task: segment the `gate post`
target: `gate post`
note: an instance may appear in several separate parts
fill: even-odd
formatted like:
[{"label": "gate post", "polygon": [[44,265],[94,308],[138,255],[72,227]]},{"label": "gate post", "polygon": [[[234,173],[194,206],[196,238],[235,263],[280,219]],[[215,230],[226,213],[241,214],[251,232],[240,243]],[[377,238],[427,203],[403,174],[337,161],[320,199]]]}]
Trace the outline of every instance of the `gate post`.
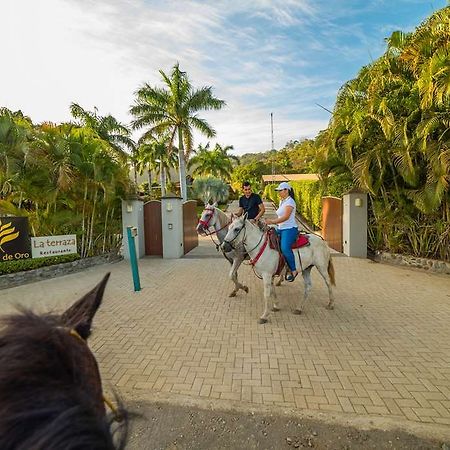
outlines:
[{"label": "gate post", "polygon": [[143,205],[143,200],[122,200],[122,231],[123,255],[125,259],[130,260],[128,245],[126,245],[127,239],[127,227],[133,227],[137,228],[136,245],[136,249],[137,257],[140,258],[144,256],[145,252],[144,224]]},{"label": "gate post", "polygon": [[183,241],[183,221],[182,198],[172,194],[161,197],[162,223],[163,251],[163,258],[179,258],[184,254]]},{"label": "gate post", "polygon": [[368,220],[367,205],[367,194],[357,189],[353,189],[343,195],[343,251],[347,256],[363,258],[367,258],[367,224]]}]

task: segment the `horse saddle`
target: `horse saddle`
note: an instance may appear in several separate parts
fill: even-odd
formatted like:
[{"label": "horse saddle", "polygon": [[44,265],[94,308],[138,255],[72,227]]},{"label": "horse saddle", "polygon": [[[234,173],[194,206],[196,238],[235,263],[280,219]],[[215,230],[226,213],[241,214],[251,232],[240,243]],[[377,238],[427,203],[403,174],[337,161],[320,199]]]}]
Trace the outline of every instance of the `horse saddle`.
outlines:
[{"label": "horse saddle", "polygon": [[[274,249],[279,251],[280,247],[280,237],[274,228],[270,228],[268,231],[269,239],[269,244],[271,249]],[[291,249],[295,249],[310,245],[309,239],[306,233],[299,232],[298,236],[296,240],[292,245]]]}]

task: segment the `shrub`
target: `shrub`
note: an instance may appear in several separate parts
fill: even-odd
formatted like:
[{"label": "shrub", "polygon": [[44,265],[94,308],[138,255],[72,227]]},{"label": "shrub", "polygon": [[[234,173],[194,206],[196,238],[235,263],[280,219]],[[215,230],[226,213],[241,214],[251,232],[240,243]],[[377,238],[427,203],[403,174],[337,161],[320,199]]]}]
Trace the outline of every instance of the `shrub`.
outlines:
[{"label": "shrub", "polygon": [[17,260],[8,261],[0,263],[0,275],[1,275],[36,269],[42,267],[49,266],[57,264],[71,262],[81,258],[78,254],[71,254],[69,255],[57,256],[51,257]]},{"label": "shrub", "polygon": [[192,187],[192,192],[195,197],[196,198],[204,203],[211,202],[216,202],[221,203],[225,202],[228,198],[229,194],[229,186],[225,182],[220,179],[213,177],[199,177],[194,180]]}]

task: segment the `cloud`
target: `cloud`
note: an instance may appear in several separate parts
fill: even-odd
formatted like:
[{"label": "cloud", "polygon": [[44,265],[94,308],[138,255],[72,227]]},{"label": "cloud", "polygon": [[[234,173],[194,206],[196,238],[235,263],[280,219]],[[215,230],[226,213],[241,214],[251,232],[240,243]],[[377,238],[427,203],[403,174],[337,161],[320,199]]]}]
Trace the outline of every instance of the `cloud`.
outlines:
[{"label": "cloud", "polygon": [[[203,114],[217,130],[217,141],[234,145],[237,152],[265,150],[270,144],[270,111],[275,113],[275,146],[280,146],[290,139],[313,135],[327,124],[329,117],[316,103],[332,108],[336,93],[340,86],[370,60],[369,49],[376,58],[384,48],[380,26],[368,27],[368,16],[386,7],[378,0],[363,2],[355,0],[182,0],[15,0],[2,5],[2,24],[0,36],[4,64],[0,73],[0,105],[22,110],[37,122],[48,120],[56,122],[70,119],[69,104],[74,101],[88,109],[97,106],[101,114],[110,113],[126,124],[132,119],[127,112],[133,101],[133,93],[145,82],[155,85],[162,83],[158,70],[169,71],[176,62],[189,74],[194,86],[213,86],[215,94],[229,105],[222,111]],[[196,135],[196,142],[205,141]],[[403,20],[412,23],[413,17]]]}]

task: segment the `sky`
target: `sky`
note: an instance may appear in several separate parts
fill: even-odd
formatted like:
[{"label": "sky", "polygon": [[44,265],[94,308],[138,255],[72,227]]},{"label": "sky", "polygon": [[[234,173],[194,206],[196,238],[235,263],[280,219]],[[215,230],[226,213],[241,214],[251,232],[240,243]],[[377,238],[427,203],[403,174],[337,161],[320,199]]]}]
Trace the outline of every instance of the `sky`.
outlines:
[{"label": "sky", "polygon": [[[201,113],[217,132],[210,144],[233,145],[235,155],[271,149],[270,112],[274,114],[274,148],[282,148],[286,142],[315,136],[319,130],[326,128],[330,114],[316,104],[332,110],[338,90],[346,81],[355,77],[361,67],[380,56],[386,47],[384,39],[396,30],[411,31],[435,10],[446,6],[447,0],[147,0],[0,0],[2,59],[0,66],[0,105],[13,110],[21,110],[35,122],[49,121],[57,123],[71,119],[69,106],[73,101],[89,111],[97,107],[100,115],[111,114],[126,125],[133,119],[129,114],[136,90],[145,83],[162,86],[159,70],[169,73],[174,64],[179,62],[181,70],[186,71],[194,87],[212,86],[215,96],[227,102],[223,110]],[[195,134],[195,145],[209,140]]]}]

